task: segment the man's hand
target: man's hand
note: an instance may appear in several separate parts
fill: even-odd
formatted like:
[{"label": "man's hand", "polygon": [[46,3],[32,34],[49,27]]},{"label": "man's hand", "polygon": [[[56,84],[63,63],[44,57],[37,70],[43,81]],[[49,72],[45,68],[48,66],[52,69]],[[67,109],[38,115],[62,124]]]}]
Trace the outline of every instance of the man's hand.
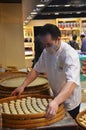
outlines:
[{"label": "man's hand", "polygon": [[11,93],[11,96],[15,96],[16,95],[20,96],[23,92],[24,91],[24,87],[21,86],[17,88]]},{"label": "man's hand", "polygon": [[51,119],[55,117],[56,114],[58,109],[58,105],[56,101],[54,100],[50,102],[47,108],[46,117],[47,118]]}]

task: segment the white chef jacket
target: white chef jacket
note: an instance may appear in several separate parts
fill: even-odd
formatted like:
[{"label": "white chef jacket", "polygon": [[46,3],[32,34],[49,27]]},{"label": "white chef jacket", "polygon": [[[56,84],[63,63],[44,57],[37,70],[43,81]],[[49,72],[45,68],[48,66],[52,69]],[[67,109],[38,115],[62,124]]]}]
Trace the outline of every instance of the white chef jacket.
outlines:
[{"label": "white chef jacket", "polygon": [[81,100],[81,95],[80,78],[80,67],[79,58],[77,53],[71,46],[66,43],[62,41],[61,44],[60,48],[59,49],[56,53],[52,54],[51,54],[44,49],[39,60],[34,67],[34,69],[38,72],[46,72],[51,88],[54,94],[54,96],[57,96],[66,82],[70,81],[74,81],[72,82],[76,83],[77,87],[75,88],[73,93],[72,94],[64,103],[65,106],[68,111],[72,110],[78,106],[80,104]]}]

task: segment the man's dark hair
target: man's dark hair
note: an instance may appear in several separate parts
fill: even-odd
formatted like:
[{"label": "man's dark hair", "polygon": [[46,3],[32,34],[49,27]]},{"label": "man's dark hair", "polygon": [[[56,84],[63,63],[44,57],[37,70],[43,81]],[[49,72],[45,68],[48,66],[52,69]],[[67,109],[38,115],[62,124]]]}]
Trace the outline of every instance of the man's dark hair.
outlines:
[{"label": "man's dark hair", "polygon": [[85,38],[85,35],[83,34],[80,35],[81,38]]},{"label": "man's dark hair", "polygon": [[42,36],[46,36],[44,35],[50,34],[53,40],[54,39],[58,39],[56,38],[61,37],[61,33],[59,29],[56,25],[51,24],[47,24],[45,25],[41,28],[40,35]]},{"label": "man's dark hair", "polygon": [[75,40],[77,39],[77,35],[73,35],[72,39],[73,37],[73,40]]}]

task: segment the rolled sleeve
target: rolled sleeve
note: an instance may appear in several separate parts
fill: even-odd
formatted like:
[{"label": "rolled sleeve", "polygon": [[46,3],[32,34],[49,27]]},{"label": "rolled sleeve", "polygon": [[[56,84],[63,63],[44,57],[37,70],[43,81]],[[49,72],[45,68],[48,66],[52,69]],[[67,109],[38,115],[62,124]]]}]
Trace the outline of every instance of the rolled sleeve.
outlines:
[{"label": "rolled sleeve", "polygon": [[45,61],[44,52],[43,52],[40,57],[38,61],[35,65],[34,68],[37,72],[42,73],[46,72],[45,71]]}]

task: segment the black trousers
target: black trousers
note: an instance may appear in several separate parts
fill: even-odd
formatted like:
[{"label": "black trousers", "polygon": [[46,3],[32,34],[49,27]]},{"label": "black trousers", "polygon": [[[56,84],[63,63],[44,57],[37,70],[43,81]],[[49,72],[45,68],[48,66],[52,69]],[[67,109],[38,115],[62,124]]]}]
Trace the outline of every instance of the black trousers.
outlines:
[{"label": "black trousers", "polygon": [[74,120],[79,112],[80,106],[81,105],[78,106],[74,109],[70,111],[68,111],[69,113],[73,118]]}]

